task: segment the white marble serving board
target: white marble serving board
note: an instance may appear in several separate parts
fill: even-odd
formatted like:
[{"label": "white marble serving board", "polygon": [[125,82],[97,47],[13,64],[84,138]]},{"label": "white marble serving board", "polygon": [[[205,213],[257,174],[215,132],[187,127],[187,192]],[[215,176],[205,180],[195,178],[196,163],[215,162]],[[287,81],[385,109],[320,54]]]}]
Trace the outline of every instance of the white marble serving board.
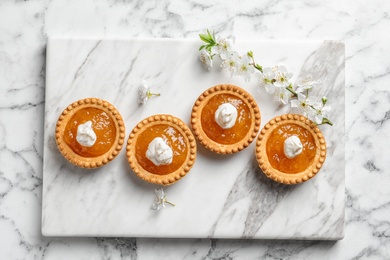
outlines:
[{"label": "white marble serving board", "polygon": [[[344,234],[344,179],[345,173],[344,144],[344,44],[330,41],[294,41],[288,42],[266,41],[236,42],[236,49],[243,52],[253,50],[257,62],[263,66],[284,65],[294,74],[293,80],[311,73],[321,84],[318,95],[326,95],[333,110],[330,117],[334,123],[334,127],[320,126],[327,140],[327,158],[323,167],[316,177],[303,184],[292,186],[282,185],[266,178],[257,165],[254,154],[254,142],[245,150],[237,154],[225,156],[214,154],[206,150],[199,144],[196,163],[187,176],[175,184],[164,189],[169,200],[177,205],[156,212],[151,209],[156,186],[142,181],[131,170],[127,162],[124,148],[114,161],[103,167],[93,170],[81,169],[67,162],[58,151],[54,138],[54,129],[58,116],[66,106],[76,100],[88,97],[102,98],[114,104],[125,120],[127,136],[135,125],[144,118],[153,114],[166,113],[176,116],[189,123],[191,108],[196,98],[207,88],[222,83],[238,84],[252,94],[257,101],[262,115],[261,127],[274,116],[289,112],[288,107],[279,106],[264,90],[258,90],[256,77],[248,83],[237,77],[231,78],[217,66],[210,72],[204,69],[198,59],[198,49],[201,44],[200,40],[148,39],[129,40],[52,39],[48,41],[47,56],[43,187],[42,232],[45,236],[103,236],[126,237],[235,238],[284,239],[319,239],[330,240],[341,239]],[[137,104],[137,89],[144,79],[162,96],[150,100],[144,107]]]}]

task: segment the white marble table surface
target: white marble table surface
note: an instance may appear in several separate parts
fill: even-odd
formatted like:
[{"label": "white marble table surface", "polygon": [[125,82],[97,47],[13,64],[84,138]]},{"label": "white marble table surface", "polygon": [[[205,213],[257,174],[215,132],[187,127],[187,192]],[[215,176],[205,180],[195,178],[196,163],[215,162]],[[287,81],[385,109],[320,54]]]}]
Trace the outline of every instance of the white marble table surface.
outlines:
[{"label": "white marble table surface", "polygon": [[[70,1],[9,1],[0,3],[0,194],[0,259],[228,259],[383,259],[390,259],[390,178],[386,170],[390,165],[386,155],[389,137],[390,97],[388,84],[390,72],[390,40],[388,32],[390,25],[390,3],[386,1],[372,1],[368,4],[362,1],[312,1],[300,2],[278,1],[223,3],[212,1],[171,2],[167,1]],[[45,50],[48,36],[77,37],[147,37],[196,38],[206,27],[226,35],[232,34],[241,39],[332,39],[344,41],[346,45],[346,213],[345,238],[339,242],[297,241],[179,239],[85,238],[44,238],[41,233],[43,135],[45,75]]]}]

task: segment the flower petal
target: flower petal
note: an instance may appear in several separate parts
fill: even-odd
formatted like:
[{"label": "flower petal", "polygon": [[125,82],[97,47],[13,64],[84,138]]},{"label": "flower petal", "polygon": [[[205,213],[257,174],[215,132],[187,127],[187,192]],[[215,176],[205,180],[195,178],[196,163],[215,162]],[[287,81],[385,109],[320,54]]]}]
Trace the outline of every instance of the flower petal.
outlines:
[{"label": "flower petal", "polygon": [[321,114],[317,114],[315,117],[315,121],[317,124],[321,124],[323,120],[323,116]]},{"label": "flower petal", "polygon": [[304,94],[300,93],[298,93],[298,99],[299,101],[303,101],[306,100],[306,96]]},{"label": "flower petal", "polygon": [[284,74],[287,73],[287,70],[285,66],[282,65],[278,67],[278,70],[279,72]]},{"label": "flower petal", "polygon": [[143,84],[138,87],[138,103],[143,105],[147,103],[148,98],[147,94],[149,90],[149,87],[146,86],[146,82],[144,81],[143,80]]},{"label": "flower petal", "polygon": [[311,105],[315,105],[317,102],[318,98],[314,96],[309,96],[307,99],[307,103]]},{"label": "flower petal", "polygon": [[291,105],[291,107],[299,107],[300,105],[300,101],[295,99],[290,101]]}]

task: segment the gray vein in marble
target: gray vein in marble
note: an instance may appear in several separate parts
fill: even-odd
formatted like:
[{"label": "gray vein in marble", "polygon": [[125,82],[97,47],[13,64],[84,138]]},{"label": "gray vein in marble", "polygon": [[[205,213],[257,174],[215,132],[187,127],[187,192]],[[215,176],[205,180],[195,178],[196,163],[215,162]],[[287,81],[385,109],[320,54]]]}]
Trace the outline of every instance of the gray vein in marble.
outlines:
[{"label": "gray vein in marble", "polygon": [[[17,187],[21,189],[21,190],[32,191],[41,186],[42,182],[42,178],[35,172],[34,168],[30,163],[23,155],[23,153],[32,151],[30,149],[19,151],[13,151],[7,148],[2,148],[0,151],[3,155],[4,157],[4,152],[7,152],[11,154],[11,156],[15,158],[15,162],[17,160],[19,165],[24,164],[27,168],[25,172],[16,172],[14,177],[16,178],[12,182],[8,179],[11,183],[13,187]],[[1,174],[4,175],[4,172]]]},{"label": "gray vein in marble", "polygon": [[378,172],[381,171],[378,167],[377,169],[377,167],[372,160],[368,160],[364,165],[364,169],[365,168],[371,172],[374,171]]},{"label": "gray vein in marble", "polygon": [[138,58],[138,53],[132,60],[131,58],[130,65],[123,78],[119,85],[121,89],[123,88],[123,84],[127,79],[129,75],[132,71],[135,63],[137,62]]},{"label": "gray vein in marble", "polygon": [[[372,119],[372,116],[369,115],[369,112],[363,111],[362,114],[366,122],[369,122],[374,125],[376,129],[381,129],[384,123],[385,124],[388,120],[389,122],[390,116],[390,110],[389,110],[385,112],[385,113],[381,119]],[[383,94],[386,94],[388,98],[386,99],[390,100],[390,95],[390,93],[383,92]],[[390,101],[389,100],[389,105],[390,103]]]},{"label": "gray vein in marble", "polygon": [[[378,121],[373,121],[375,120],[371,121],[375,124],[379,124],[379,127],[383,127],[382,126],[385,122],[389,121],[390,117],[390,110],[386,111],[386,112],[383,118]],[[389,97],[390,97],[389,93],[388,96]]]},{"label": "gray vein in marble", "polygon": [[[252,159],[238,176],[226,200],[222,211],[219,215],[218,220],[227,212],[232,205],[243,198],[243,196],[250,196],[251,201],[248,213],[245,220],[245,228],[241,237],[244,238],[250,238],[254,236],[267,218],[273,213],[274,208],[278,206],[278,202],[294,187],[292,186],[283,185],[266,178],[265,176],[258,166],[256,161],[253,157]],[[213,226],[209,236],[213,237],[216,228],[218,224],[218,221]],[[262,205],[261,209],[259,209],[258,205]]]},{"label": "gray vein in marble", "polygon": [[137,243],[136,239],[130,238],[96,238],[96,240],[98,247],[103,251],[101,256],[105,259],[107,259],[111,258],[112,251],[114,250],[119,251],[120,257],[122,259],[137,259]]},{"label": "gray vein in marble", "polygon": [[0,200],[2,200],[7,194],[8,196],[9,191],[14,187],[13,183],[9,180],[6,178],[2,176],[4,176],[4,172],[0,171],[0,178],[2,186],[0,192]]},{"label": "gray vein in marble", "polygon": [[385,72],[381,72],[381,73],[376,75],[372,75],[368,76],[365,80],[366,83],[368,83],[373,80],[380,79],[386,77],[390,75],[390,67],[387,67]]},{"label": "gray vein in marble", "polygon": [[345,61],[347,62],[354,58],[358,56],[357,54],[362,54],[366,51],[372,49],[375,45],[377,43],[370,43],[362,47],[357,50],[352,54],[346,53]]},{"label": "gray vein in marble", "polygon": [[[316,81],[322,85],[318,88],[326,91],[331,98],[336,98],[340,97],[337,87],[339,86],[335,86],[335,82],[337,77],[339,73],[343,72],[344,65],[344,44],[335,42],[326,42],[317,50],[311,55],[307,58],[301,70],[299,75],[303,78],[308,75],[311,74]],[[337,101],[329,100],[331,106],[333,101],[336,104],[340,104]],[[320,91],[321,94],[324,94],[324,91]],[[316,89],[312,91],[318,91]],[[343,94],[341,98],[345,96]],[[345,86],[341,86],[343,88]]]},{"label": "gray vein in marble", "polygon": [[44,103],[44,101],[41,101],[37,103],[32,103],[30,102],[19,105],[15,105],[4,107],[0,107],[0,110],[6,109],[15,110],[27,110],[29,109],[38,107],[43,105]]},{"label": "gray vein in marble", "polygon": [[73,85],[73,84],[77,78],[81,75],[82,72],[81,71],[89,59],[89,58],[98,47],[100,44],[102,40],[99,40],[95,45],[88,53],[82,63],[78,68],[75,73],[73,81],[71,85]]},{"label": "gray vein in marble", "polygon": [[201,9],[199,10],[204,11],[213,7],[215,5],[207,5],[204,3],[197,3],[193,2],[192,4],[192,8],[195,9]]},{"label": "gray vein in marble", "polygon": [[14,232],[17,234],[19,241],[19,245],[23,247],[27,250],[30,251],[34,246],[26,241],[26,239],[20,231],[15,222],[11,219],[2,214],[0,214],[0,220],[10,223],[10,225],[14,228]]}]

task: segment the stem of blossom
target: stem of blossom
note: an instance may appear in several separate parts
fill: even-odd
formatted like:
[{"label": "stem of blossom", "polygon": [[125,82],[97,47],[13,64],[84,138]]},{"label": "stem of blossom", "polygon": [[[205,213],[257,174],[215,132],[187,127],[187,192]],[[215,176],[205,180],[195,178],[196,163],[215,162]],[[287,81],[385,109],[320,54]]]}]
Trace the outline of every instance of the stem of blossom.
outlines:
[{"label": "stem of blossom", "polygon": [[291,84],[287,87],[285,88],[294,95],[293,96],[293,97],[297,97],[298,96],[296,92],[292,89],[292,85]]},{"label": "stem of blossom", "polygon": [[258,64],[254,63],[249,65],[255,66],[253,67],[262,73],[263,73],[263,71],[262,66],[258,65],[260,64]]},{"label": "stem of blossom", "polygon": [[162,94],[158,93],[151,93],[148,89],[147,95],[148,99],[152,97],[153,96],[159,96]]},{"label": "stem of blossom", "polygon": [[175,206],[176,205],[172,203],[165,199],[164,198],[164,202],[170,204],[171,206]]},{"label": "stem of blossom", "polygon": [[263,73],[263,71],[262,66],[261,66],[258,64],[256,64],[252,56],[252,59],[253,63],[248,64],[251,65],[256,69],[262,73]]},{"label": "stem of blossom", "polygon": [[251,51],[250,51],[247,53],[250,58],[251,56],[252,62],[250,65],[251,65],[256,69],[262,73],[263,73],[263,70],[261,65],[257,64],[256,63],[253,56],[253,52]]}]

